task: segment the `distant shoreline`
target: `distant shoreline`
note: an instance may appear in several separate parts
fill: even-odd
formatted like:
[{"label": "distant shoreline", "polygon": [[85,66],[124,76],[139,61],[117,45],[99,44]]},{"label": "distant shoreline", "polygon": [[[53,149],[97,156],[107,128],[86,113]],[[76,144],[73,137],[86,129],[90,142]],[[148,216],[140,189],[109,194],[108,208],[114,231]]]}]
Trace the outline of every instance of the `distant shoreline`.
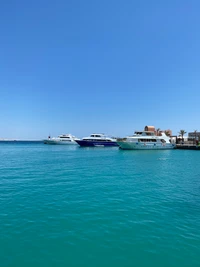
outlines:
[{"label": "distant shoreline", "polygon": [[44,140],[42,139],[37,139],[39,140],[33,139],[0,139],[0,142],[41,142]]}]

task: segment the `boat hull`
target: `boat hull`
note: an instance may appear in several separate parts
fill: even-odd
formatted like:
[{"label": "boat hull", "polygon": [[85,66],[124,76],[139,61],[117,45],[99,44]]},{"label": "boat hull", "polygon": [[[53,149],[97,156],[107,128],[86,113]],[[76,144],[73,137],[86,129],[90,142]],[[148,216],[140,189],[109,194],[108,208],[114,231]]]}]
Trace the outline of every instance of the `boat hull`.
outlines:
[{"label": "boat hull", "polygon": [[120,148],[126,150],[161,150],[174,149],[175,147],[175,145],[170,143],[171,144],[160,144],[150,143],[150,144],[139,142],[141,143],[132,142],[128,142],[121,141],[117,142]]},{"label": "boat hull", "polygon": [[62,141],[54,140],[46,139],[48,140],[44,140],[44,144],[57,145],[76,145],[78,144],[74,141]]},{"label": "boat hull", "polygon": [[80,140],[76,140],[76,141],[80,146],[85,147],[109,147],[118,146],[117,142],[96,141],[90,141]]}]

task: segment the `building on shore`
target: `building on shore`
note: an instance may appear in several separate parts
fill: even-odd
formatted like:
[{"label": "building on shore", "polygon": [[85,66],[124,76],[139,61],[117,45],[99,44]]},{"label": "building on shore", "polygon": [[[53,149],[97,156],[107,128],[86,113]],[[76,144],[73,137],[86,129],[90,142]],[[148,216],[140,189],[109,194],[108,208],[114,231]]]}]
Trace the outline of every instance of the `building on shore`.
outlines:
[{"label": "building on shore", "polygon": [[162,133],[164,133],[168,136],[172,136],[172,131],[170,129],[164,130],[159,130],[161,129],[157,130],[159,129],[156,130],[154,126],[145,126],[144,130],[146,131],[150,131],[155,133],[157,136],[161,136]]},{"label": "building on shore", "polygon": [[147,131],[156,132],[155,127],[153,126],[145,126],[144,129],[144,131]]},{"label": "building on shore", "polygon": [[193,142],[197,141],[197,143],[200,139],[200,132],[189,132],[188,135],[188,141],[195,141]]},{"label": "building on shore", "polygon": [[198,144],[200,140],[200,132],[192,132],[188,133],[188,141]]}]

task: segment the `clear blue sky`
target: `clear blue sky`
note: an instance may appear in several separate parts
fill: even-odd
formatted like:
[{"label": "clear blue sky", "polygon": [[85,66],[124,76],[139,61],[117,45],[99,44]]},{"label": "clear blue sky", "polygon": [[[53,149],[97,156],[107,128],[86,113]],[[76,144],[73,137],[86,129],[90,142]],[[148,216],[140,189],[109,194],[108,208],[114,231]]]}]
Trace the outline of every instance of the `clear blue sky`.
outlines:
[{"label": "clear blue sky", "polygon": [[146,125],[153,125],[162,129],[171,128],[174,134],[184,128],[187,132],[200,129],[200,1],[186,0],[169,0],[165,1],[157,0],[104,0],[98,1],[78,0],[74,1],[64,0],[36,0],[32,1],[22,0],[1,1],[0,12],[0,138],[40,139],[46,137],[49,133],[53,136],[63,133],[71,133],[79,137],[85,136],[93,132],[103,132],[110,135],[123,136],[130,134],[135,130],[141,130]]}]

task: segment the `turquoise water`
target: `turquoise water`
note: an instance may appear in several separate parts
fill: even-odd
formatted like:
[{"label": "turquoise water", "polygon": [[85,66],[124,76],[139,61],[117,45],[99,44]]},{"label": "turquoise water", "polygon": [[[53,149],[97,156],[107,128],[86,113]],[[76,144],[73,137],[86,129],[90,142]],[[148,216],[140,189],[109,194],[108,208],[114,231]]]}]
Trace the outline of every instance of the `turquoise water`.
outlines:
[{"label": "turquoise water", "polygon": [[0,266],[21,266],[35,266],[89,266],[153,266],[200,266],[200,152],[183,150],[153,151],[123,151],[116,148],[85,148],[61,146],[50,146],[39,143],[0,143],[0,249]]}]

